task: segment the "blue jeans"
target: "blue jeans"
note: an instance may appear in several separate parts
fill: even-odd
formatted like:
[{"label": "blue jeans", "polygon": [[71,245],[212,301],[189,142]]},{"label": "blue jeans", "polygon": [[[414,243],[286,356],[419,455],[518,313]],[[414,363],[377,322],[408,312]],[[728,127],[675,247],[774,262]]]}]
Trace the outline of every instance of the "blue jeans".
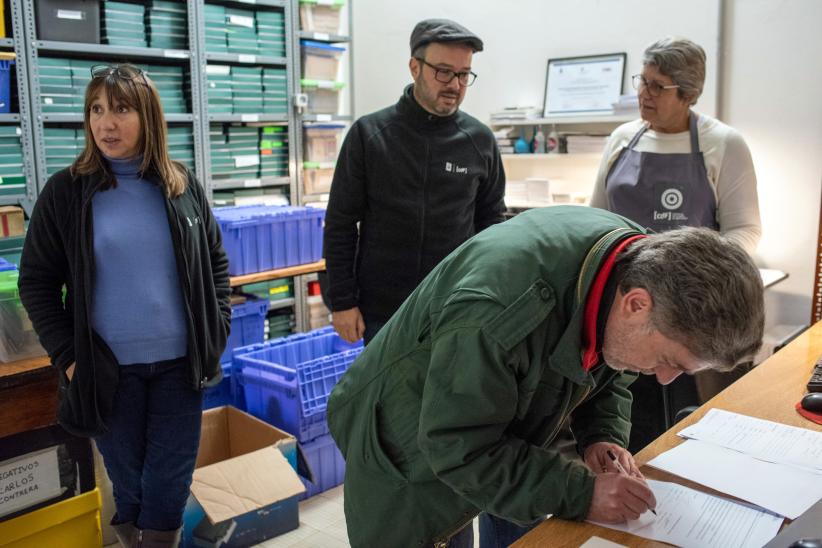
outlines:
[{"label": "blue jeans", "polygon": [[110,430],[95,440],[112,483],[116,509],[112,524],[133,522],[137,528],[163,531],[176,530],[181,526],[183,513],[189,491],[199,445],[202,410],[202,393],[193,389],[190,385],[187,358],[155,363],[121,366],[113,413],[106,423]]},{"label": "blue jeans", "polygon": [[526,526],[520,526],[516,524],[484,512],[479,517],[480,548],[506,548],[544,521],[544,518]]}]

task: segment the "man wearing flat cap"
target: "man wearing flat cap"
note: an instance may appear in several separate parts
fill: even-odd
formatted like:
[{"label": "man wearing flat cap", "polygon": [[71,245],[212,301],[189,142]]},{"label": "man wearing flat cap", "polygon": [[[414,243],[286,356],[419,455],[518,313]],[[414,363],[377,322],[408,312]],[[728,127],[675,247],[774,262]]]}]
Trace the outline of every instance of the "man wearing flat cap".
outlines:
[{"label": "man wearing flat cap", "polygon": [[325,220],[324,247],[328,277],[328,294],[335,330],[350,343],[364,337],[367,345],[421,281],[448,254],[473,235],[503,220],[505,179],[498,148],[489,128],[458,109],[476,76],[472,69],[472,54],[483,50],[483,40],[461,25],[446,19],[430,19],[419,22],[411,33],[409,69],[414,82],[407,86],[396,104],[358,119],[348,132],[337,161]]}]

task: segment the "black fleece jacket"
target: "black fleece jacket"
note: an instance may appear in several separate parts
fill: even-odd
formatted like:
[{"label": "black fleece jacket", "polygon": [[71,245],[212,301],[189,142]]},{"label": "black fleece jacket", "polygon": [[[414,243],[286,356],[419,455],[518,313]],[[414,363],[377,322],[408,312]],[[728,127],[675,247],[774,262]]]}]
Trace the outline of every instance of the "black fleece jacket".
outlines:
[{"label": "black fleece jacket", "polygon": [[498,149],[492,133],[484,124],[461,111],[446,117],[429,114],[415,101],[411,84],[395,105],[358,119],[349,130],[337,161],[325,222],[324,251],[329,281],[329,298],[333,312],[358,306],[367,321],[386,321],[430,271],[455,248],[481,230],[503,220],[505,178]]},{"label": "black fleece jacket", "polygon": [[[101,176],[72,177],[67,168],[50,177],[35,205],[22,253],[19,283],[20,296],[43,346],[59,372],[60,386],[59,422],[68,431],[78,435],[93,436],[106,432],[106,419],[111,413],[119,376],[119,366],[113,353],[100,336],[92,330],[90,317],[94,278],[92,197],[101,187]],[[231,313],[229,302],[230,292],[227,257],[222,247],[220,230],[213,217],[204,192],[190,173],[186,191],[177,198],[164,200],[188,319],[188,338],[187,353],[192,388],[198,390],[216,383],[223,377],[219,361],[230,329]],[[72,363],[76,363],[72,381],[68,381],[65,371]],[[62,286],[66,285],[65,303],[62,297]]]}]

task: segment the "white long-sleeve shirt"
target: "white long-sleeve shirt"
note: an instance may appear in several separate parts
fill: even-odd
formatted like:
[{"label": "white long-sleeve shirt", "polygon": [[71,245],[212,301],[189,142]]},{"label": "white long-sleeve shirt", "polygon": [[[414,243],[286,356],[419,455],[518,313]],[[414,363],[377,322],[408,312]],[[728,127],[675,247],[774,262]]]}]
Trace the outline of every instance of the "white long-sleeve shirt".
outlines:
[{"label": "white long-sleeve shirt", "polygon": [[[734,129],[711,117],[699,114],[697,126],[700,147],[706,165],[707,175],[717,202],[716,219],[722,234],[741,246],[750,254],[754,254],[761,235],[761,223],[758,201],[756,176],[750,152],[741,134]],[[622,125],[613,131],[606,145],[589,205],[604,209],[611,209],[605,186],[607,175],[620,152],[641,128],[644,122],[640,119]],[[658,132],[648,129],[639,140],[635,147],[636,151],[671,154],[691,152],[689,131],[672,134]]]}]

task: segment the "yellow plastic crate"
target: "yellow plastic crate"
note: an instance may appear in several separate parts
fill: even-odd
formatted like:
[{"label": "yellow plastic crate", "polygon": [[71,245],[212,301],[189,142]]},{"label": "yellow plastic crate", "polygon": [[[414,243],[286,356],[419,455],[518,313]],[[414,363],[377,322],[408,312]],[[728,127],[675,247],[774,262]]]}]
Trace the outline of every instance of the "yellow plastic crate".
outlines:
[{"label": "yellow plastic crate", "polygon": [[37,548],[48,547],[75,548],[90,548],[102,546],[102,536],[100,520],[101,498],[99,488],[93,490],[4,522],[0,522],[0,546],[11,548]]}]

